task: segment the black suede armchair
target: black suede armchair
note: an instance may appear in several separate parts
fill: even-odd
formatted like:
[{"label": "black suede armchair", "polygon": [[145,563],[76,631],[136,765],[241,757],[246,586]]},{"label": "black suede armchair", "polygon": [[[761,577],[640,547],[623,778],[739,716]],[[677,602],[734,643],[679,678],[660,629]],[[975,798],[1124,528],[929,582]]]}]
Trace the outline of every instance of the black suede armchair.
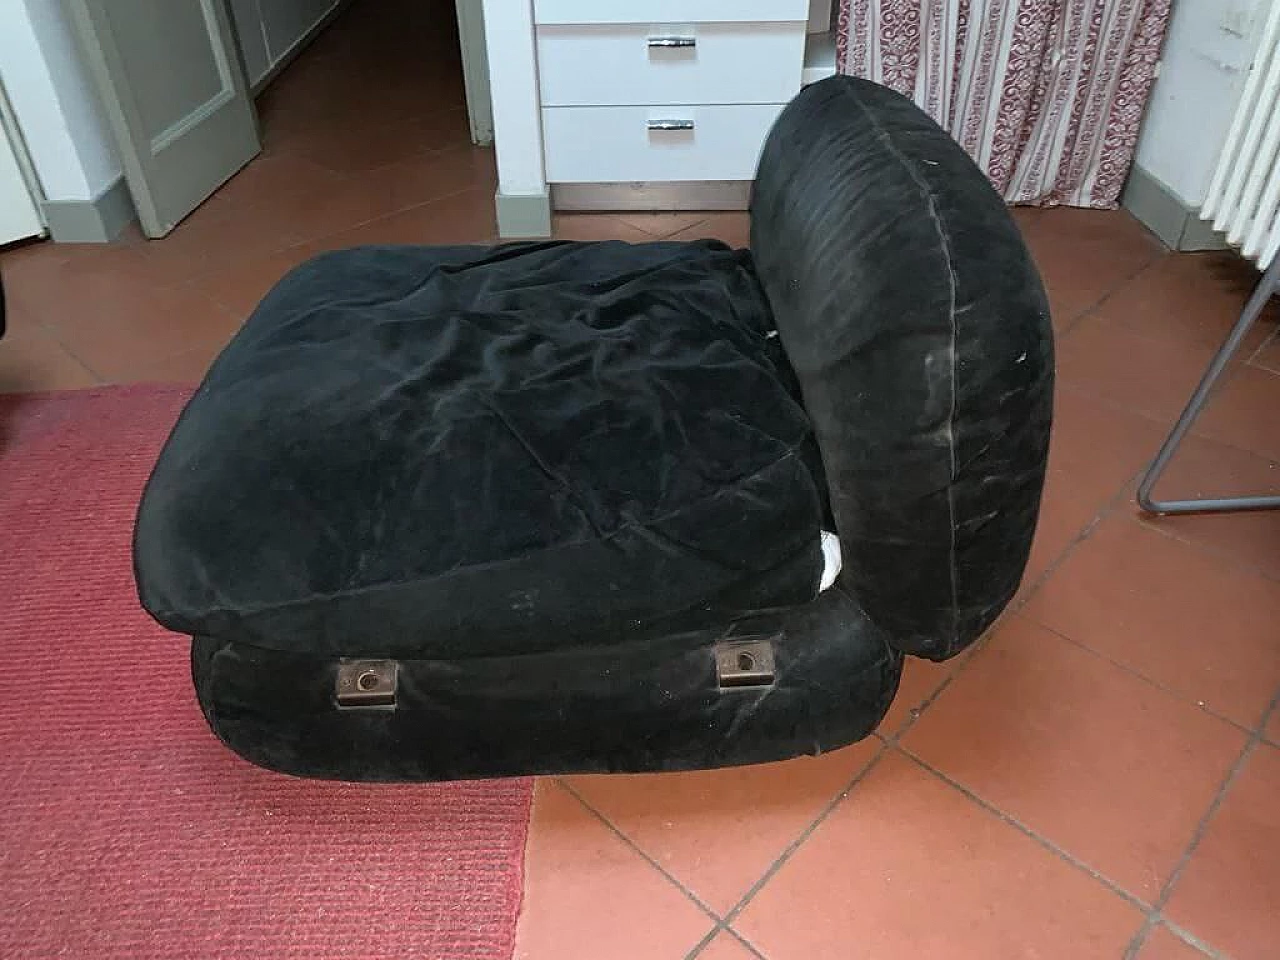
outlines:
[{"label": "black suede armchair", "polygon": [[703,243],[529,243],[486,248],[370,247],[327,254],[293,271],[264,300],[194,394],[158,461],[139,508],[134,552],[141,603],[165,626],[192,637],[195,692],[214,733],[251,762],[291,774],[358,780],[424,780],[540,773],[673,770],[758,762],[835,749],[872,732],[895,695],[904,654],[945,660],[974,643],[1016,593],[1034,533],[1047,456],[1053,389],[1052,335],[1043,287],[1015,225],[996,193],[961,148],[908,101],[872,83],[840,77],[808,87],[782,114],[761,156],[751,212],[752,253]]}]

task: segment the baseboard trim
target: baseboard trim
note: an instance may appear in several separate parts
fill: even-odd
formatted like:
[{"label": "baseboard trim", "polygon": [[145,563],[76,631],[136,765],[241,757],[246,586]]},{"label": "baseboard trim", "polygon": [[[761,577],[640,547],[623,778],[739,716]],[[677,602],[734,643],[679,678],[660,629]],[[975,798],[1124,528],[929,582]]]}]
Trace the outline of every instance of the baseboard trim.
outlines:
[{"label": "baseboard trim", "polygon": [[64,200],[42,201],[40,205],[52,241],[66,243],[106,243],[114,241],[137,216],[132,197],[125,180],[122,176],[90,200],[68,201]]},{"label": "baseboard trim", "polygon": [[1122,206],[1141,222],[1171,249],[1181,251],[1196,251],[1228,249],[1224,234],[1214,230],[1210,223],[1200,218],[1198,209],[1189,207],[1162,182],[1148,171],[1136,166],[1131,171],[1121,199]]},{"label": "baseboard trim", "polygon": [[550,188],[553,209],[559,211],[597,212],[618,211],[741,211],[749,209],[753,181],[692,181],[688,182],[663,182],[556,184]]},{"label": "baseboard trim", "polygon": [[495,196],[495,204],[499,236],[504,239],[550,238],[552,231],[550,194],[545,191],[538,194],[526,194],[520,195],[504,194],[499,191]]},{"label": "baseboard trim", "polygon": [[1231,248],[1223,232],[1215,230],[1211,222],[1203,219],[1196,215],[1187,222],[1180,242],[1176,249],[1186,251],[1223,250]]}]

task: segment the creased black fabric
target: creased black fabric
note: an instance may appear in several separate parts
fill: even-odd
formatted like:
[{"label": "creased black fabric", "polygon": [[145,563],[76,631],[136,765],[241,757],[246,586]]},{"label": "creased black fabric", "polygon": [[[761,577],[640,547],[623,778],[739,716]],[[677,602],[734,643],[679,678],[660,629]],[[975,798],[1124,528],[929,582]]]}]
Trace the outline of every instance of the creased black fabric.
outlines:
[{"label": "creased black fabric", "polygon": [[[333,707],[336,661],[199,637],[192,647],[192,669],[198,697],[212,730],[233,750],[260,766],[294,775],[364,781],[438,780],[533,774],[670,771],[739,765],[830,751],[865,737],[879,723],[897,690],[902,660],[851,599],[837,588],[790,610],[759,614],[713,630],[678,632],[655,640],[557,650],[516,656],[454,660],[401,660],[399,698],[395,711],[342,711]],[[772,638],[778,679],[770,688],[720,691],[715,674],[712,644],[719,639]]]},{"label": "creased black fabric", "polygon": [[1045,470],[1052,413],[1053,341],[1047,302],[1037,271],[1006,206],[966,153],[910,100],[868,81],[838,76],[806,88],[781,114],[763,150],[752,203],[752,248],[785,348],[797,372],[826,466],[828,491],[846,557],[841,581],[901,651],[943,660],[970,645],[1004,608],[1019,585],[1034,534]]},{"label": "creased black fabric", "polygon": [[525,243],[496,248],[369,247],[326,254],[296,269],[270,293],[215,364],[181,417],[154,470],[140,508],[134,543],[142,604],[170,629],[307,655],[450,658],[513,655],[595,644],[607,645],[716,625],[745,611],[812,600],[820,574],[820,501],[810,427],[771,329],[769,310],[744,253],[709,243]]}]

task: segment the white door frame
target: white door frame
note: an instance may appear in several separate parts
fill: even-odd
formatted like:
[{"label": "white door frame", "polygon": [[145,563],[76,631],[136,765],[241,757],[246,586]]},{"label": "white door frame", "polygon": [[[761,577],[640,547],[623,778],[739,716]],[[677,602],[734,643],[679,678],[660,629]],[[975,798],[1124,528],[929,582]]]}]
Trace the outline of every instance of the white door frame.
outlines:
[{"label": "white door frame", "polygon": [[[0,82],[0,143],[8,146],[11,150],[31,203],[33,214],[34,231],[26,236],[43,236],[48,233],[43,208],[44,194],[23,137],[2,82]],[[0,238],[0,243],[7,242],[4,238]]]},{"label": "white door frame", "polygon": [[455,0],[469,122],[473,142],[479,145],[490,145],[494,139],[493,114],[482,0]]}]

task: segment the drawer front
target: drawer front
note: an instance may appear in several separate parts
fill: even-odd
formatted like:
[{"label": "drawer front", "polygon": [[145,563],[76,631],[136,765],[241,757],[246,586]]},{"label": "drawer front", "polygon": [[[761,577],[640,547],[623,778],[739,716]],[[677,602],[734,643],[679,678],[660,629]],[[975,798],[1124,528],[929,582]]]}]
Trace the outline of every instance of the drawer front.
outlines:
[{"label": "drawer front", "polygon": [[542,111],[547,180],[553,183],[607,183],[648,181],[753,180],[757,163],[766,136],[784,103],[757,105],[649,106],[633,107],[550,107]]},{"label": "drawer front", "polygon": [[534,23],[543,24],[583,24],[681,22],[807,21],[809,16],[809,0],[635,0],[625,3],[611,0],[533,0]]},{"label": "drawer front", "polygon": [[806,32],[804,22],[788,23],[721,23],[686,25],[541,26],[537,32],[540,92],[543,106],[667,104],[768,104],[788,101],[800,90]]}]

